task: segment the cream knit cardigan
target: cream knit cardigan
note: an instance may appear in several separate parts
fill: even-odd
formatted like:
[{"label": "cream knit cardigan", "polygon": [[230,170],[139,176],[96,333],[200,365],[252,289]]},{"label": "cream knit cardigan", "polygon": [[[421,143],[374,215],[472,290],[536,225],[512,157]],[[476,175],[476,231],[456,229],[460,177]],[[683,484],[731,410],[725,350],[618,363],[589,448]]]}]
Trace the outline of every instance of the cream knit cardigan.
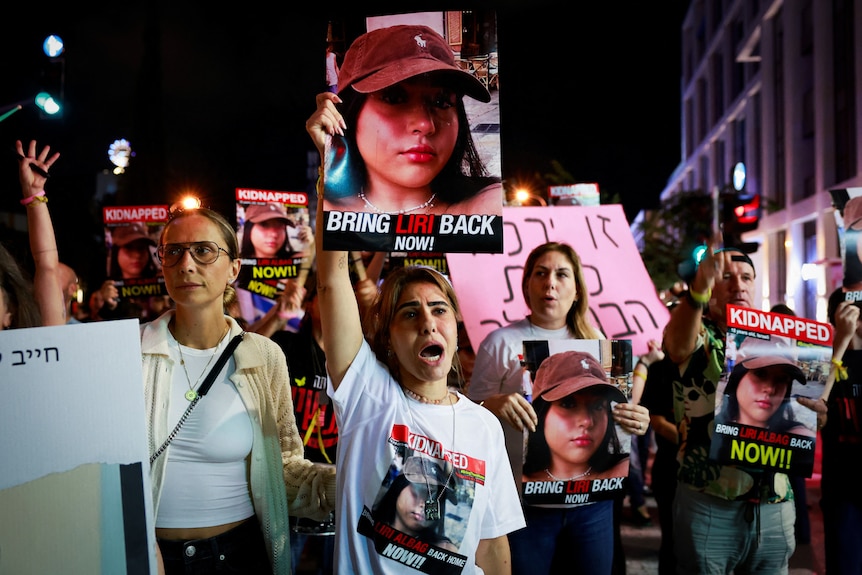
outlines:
[{"label": "cream knit cardigan", "polygon": [[[290,552],[288,514],[324,520],[334,507],[336,487],[334,467],[319,466],[304,458],[304,447],[296,426],[286,358],[280,347],[268,338],[254,333],[247,333],[234,353],[236,371],[229,377],[236,387],[252,422],[254,433],[249,465],[250,489],[255,512],[261,525],[271,557],[274,575],[287,575],[290,571]],[[157,319],[141,326],[142,360],[149,450],[151,454],[159,448],[176,424],[167,420],[173,364],[168,352],[168,324],[174,312],[170,310]],[[170,453],[170,446],[153,464],[151,471],[154,510],[157,517],[166,460]],[[226,317],[230,323],[230,339],[243,331],[234,319]]]}]

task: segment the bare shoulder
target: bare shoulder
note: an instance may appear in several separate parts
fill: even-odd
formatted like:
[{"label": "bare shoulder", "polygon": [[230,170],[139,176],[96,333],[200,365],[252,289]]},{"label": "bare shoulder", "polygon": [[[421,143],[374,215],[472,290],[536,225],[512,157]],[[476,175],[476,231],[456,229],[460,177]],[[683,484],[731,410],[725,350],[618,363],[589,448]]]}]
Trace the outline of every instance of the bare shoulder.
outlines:
[{"label": "bare shoulder", "polygon": [[502,183],[496,182],[483,188],[476,194],[462,201],[449,205],[445,212],[451,214],[485,214],[502,216],[502,208],[504,200],[504,193]]}]

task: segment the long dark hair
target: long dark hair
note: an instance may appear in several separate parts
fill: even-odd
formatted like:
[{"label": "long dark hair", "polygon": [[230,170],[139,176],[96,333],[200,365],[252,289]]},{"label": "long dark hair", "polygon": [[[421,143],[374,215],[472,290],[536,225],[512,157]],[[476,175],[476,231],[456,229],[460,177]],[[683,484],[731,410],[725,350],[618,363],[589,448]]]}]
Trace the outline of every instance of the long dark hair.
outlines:
[{"label": "long dark hair", "polygon": [[[729,376],[724,392],[721,409],[715,419],[715,423],[732,423],[737,421],[739,416],[739,404],[737,396],[737,391],[740,381],[750,370],[741,363],[737,363],[734,367]],[[802,424],[796,420],[792,409],[787,399],[791,396],[792,381],[787,384],[784,397],[780,407],[767,421],[767,429],[783,432]]]},{"label": "long dark hair", "polygon": [[[490,177],[472,138],[469,122],[463,100],[464,96],[459,94],[456,100],[456,105],[459,127],[455,147],[449,161],[431,183],[431,189],[442,202],[453,204],[472,197],[488,185],[500,182],[499,178]],[[359,113],[370,95],[357,92],[350,86],[338,93],[343,102],[339,106],[348,126],[356,126]],[[350,172],[359,176],[358,181],[365,182],[367,177],[365,163],[358,151],[356,136],[356,130],[346,130],[345,135],[348,149],[354,151],[347,154],[350,162]]]},{"label": "long dark hair", "polygon": [[[526,456],[523,472],[525,476],[549,468],[551,463],[551,453],[545,435],[545,420],[553,402],[548,402],[540,397],[533,400],[532,405],[537,415],[538,421],[535,432],[529,434]],[[606,414],[608,421],[606,432],[599,447],[590,459],[589,463],[594,472],[599,473],[606,471],[628,456],[623,450],[617,433],[612,414],[610,400],[607,404]]]}]

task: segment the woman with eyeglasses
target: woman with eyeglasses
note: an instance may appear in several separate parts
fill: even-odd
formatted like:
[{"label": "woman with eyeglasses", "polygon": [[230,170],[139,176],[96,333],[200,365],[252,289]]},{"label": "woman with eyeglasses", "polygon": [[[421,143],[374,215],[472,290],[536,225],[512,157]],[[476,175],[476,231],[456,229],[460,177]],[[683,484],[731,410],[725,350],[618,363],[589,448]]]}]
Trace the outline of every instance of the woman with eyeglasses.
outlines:
[{"label": "woman with eyeglasses", "polygon": [[[268,338],[244,331],[224,311],[236,295],[231,285],[241,268],[238,243],[234,228],[218,213],[203,208],[176,213],[163,229],[157,253],[163,267],[166,288],[176,307],[141,327],[146,409],[152,464],[151,473],[158,545],[166,574],[240,572],[250,574],[290,574],[289,513],[324,520],[333,508],[335,492],[334,470],[305,461],[295,422],[286,361],[282,350]],[[241,340],[206,391],[200,386],[230,341],[240,335]]]}]

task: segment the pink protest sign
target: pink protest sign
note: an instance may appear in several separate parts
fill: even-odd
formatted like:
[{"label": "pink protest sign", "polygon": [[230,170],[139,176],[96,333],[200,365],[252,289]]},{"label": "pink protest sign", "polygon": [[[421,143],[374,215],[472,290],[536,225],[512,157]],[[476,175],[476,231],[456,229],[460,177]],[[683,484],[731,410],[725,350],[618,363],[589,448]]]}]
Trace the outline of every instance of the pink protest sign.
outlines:
[{"label": "pink protest sign", "polygon": [[447,258],[451,279],[458,295],[468,335],[475,349],[490,331],[526,316],[529,312],[522,294],[521,285],[523,267],[530,250],[548,240],[569,243],[581,258],[588,290],[591,322],[610,339],[631,339],[635,356],[646,353],[649,339],[661,341],[663,329],[669,318],[669,312],[658,296],[638,251],[621,204],[592,206],[504,207],[504,250],[502,254],[478,254],[448,253]]}]

